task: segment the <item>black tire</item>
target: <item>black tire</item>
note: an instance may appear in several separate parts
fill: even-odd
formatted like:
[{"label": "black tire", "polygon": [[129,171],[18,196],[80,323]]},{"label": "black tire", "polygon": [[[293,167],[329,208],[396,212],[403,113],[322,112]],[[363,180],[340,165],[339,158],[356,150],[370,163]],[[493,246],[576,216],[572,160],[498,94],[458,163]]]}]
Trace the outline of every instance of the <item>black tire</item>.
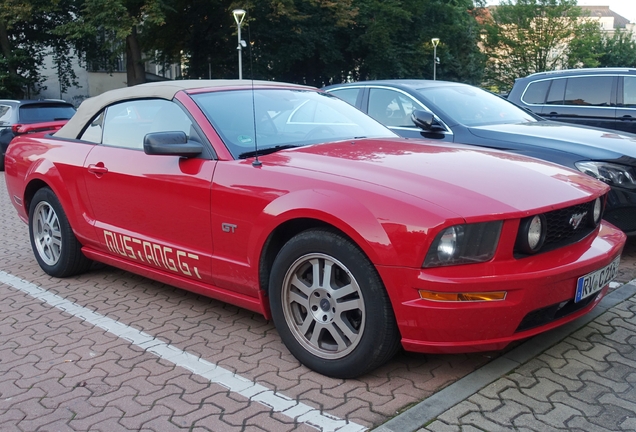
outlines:
[{"label": "black tire", "polygon": [[[298,234],[283,246],[274,261],[269,284],[270,305],[274,323],[285,345],[300,362],[319,373],[336,378],[351,378],[365,374],[389,360],[399,348],[400,337],[395,318],[387,292],[375,268],[365,255],[351,242],[333,231],[325,229],[311,229]],[[329,275],[329,284],[324,283],[325,275]],[[313,282],[314,276],[318,276],[318,283]]]},{"label": "black tire", "polygon": [[0,172],[4,171],[5,169],[5,157],[4,155],[0,155]]},{"label": "black tire", "polygon": [[57,277],[66,277],[82,273],[89,269],[92,262],[81,253],[81,245],[75,236],[59,201],[51,189],[45,187],[37,191],[31,202],[29,210],[29,231],[31,243],[35,256],[40,266],[47,274]]}]

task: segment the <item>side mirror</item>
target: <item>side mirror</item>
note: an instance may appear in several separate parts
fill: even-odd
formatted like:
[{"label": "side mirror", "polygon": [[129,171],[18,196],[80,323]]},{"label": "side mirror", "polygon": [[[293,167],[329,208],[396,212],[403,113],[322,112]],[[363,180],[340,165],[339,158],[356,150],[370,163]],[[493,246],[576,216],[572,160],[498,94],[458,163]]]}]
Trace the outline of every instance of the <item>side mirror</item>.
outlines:
[{"label": "side mirror", "polygon": [[433,123],[435,122],[433,113],[423,110],[414,110],[411,115],[411,119],[416,126],[427,132],[440,132],[444,130],[438,125]]},{"label": "side mirror", "polygon": [[149,155],[169,155],[185,157],[193,157],[197,156],[203,152],[203,145],[195,141],[188,141],[186,134],[182,131],[177,131],[173,132],[156,132],[145,135],[144,140],[144,152]]}]

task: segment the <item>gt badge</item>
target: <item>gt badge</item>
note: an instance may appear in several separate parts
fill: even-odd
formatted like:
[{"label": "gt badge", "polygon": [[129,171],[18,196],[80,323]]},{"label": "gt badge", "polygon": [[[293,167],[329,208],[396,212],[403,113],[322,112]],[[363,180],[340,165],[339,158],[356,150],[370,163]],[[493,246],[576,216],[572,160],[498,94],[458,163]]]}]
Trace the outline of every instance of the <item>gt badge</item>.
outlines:
[{"label": "gt badge", "polygon": [[234,233],[236,228],[237,228],[237,225],[228,223],[222,223],[222,228],[223,232],[232,233]]}]

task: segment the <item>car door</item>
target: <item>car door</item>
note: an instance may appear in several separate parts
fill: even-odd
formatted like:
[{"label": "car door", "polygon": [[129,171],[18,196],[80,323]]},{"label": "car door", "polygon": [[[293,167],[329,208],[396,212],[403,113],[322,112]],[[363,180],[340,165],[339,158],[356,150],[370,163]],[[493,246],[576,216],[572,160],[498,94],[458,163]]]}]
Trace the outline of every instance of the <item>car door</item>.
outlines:
[{"label": "car door", "polygon": [[92,218],[104,251],[121,258],[188,278],[210,283],[210,258],[212,251],[210,220],[211,181],[216,163],[210,155],[187,159],[171,155],[147,155],[143,149],[143,141],[146,134],[153,132],[182,131],[192,140],[203,142],[203,136],[181,106],[172,101],[151,99],[127,101],[111,105],[89,124],[80,139],[99,143],[89,154],[84,164],[86,184],[93,214],[85,216]]},{"label": "car door", "polygon": [[616,129],[632,133],[636,133],[636,76],[621,76],[619,83],[619,102],[616,111]]},{"label": "car door", "polygon": [[[439,139],[445,141],[453,141],[453,133],[448,129],[434,133],[425,132],[421,129],[415,126],[410,116],[414,110],[424,110],[432,112],[430,109],[407,93],[396,89],[381,87],[371,87],[368,88],[368,95],[366,109],[367,114],[386,126],[394,132],[401,136],[409,138],[418,138]],[[436,120],[441,124],[438,117],[435,116]]]},{"label": "car door", "polygon": [[608,75],[599,75],[597,76],[579,76],[552,80],[547,99],[541,114],[545,118],[552,120],[609,129],[616,129],[616,99],[617,77]]}]

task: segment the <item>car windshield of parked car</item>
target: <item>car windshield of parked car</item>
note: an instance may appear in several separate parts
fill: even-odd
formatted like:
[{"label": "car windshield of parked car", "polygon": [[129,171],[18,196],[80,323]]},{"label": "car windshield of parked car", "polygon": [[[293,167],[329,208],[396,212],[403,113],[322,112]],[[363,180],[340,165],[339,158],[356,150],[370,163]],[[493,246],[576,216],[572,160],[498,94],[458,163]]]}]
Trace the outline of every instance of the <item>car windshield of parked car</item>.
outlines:
[{"label": "car windshield of parked car", "polygon": [[457,123],[467,126],[481,126],[493,124],[504,124],[533,122],[537,121],[533,115],[505,100],[493,94],[475,87],[465,86],[442,86],[417,89],[431,108],[436,109],[438,115],[444,115],[448,123]]},{"label": "car windshield of parked car", "polygon": [[191,96],[206,115],[228,148],[235,158],[246,157],[257,146],[260,151],[276,148],[288,148],[324,142],[358,138],[397,137],[394,133],[347,103],[334,96],[325,93],[307,90],[277,89],[249,89],[204,93]]}]

